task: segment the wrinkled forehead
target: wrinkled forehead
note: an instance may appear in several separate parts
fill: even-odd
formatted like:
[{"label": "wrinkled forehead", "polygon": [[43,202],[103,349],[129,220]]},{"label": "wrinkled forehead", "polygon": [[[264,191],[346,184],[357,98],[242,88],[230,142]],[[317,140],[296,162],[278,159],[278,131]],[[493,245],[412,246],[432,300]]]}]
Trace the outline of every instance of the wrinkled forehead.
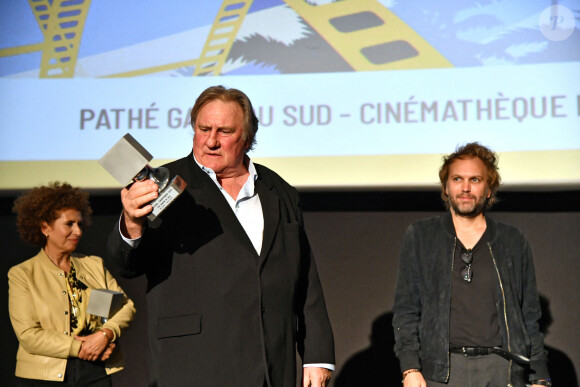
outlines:
[{"label": "wrinkled forehead", "polygon": [[205,103],[199,110],[197,115],[195,124],[222,123],[226,123],[230,126],[243,126],[244,122],[244,116],[242,108],[237,102],[231,101],[224,101],[220,99],[215,99]]}]

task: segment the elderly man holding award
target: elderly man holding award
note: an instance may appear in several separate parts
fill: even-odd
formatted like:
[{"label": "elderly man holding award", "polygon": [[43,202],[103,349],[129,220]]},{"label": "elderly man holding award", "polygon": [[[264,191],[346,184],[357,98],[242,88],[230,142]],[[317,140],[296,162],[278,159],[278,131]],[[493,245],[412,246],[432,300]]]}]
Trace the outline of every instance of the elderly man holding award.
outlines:
[{"label": "elderly man holding award", "polygon": [[158,185],[150,179],[136,182],[121,191],[123,213],[109,238],[109,250],[126,277],[147,276],[147,288],[150,367],[150,384],[160,386],[192,385],[219,386],[296,387],[296,352],[301,356],[302,386],[325,387],[334,368],[333,337],[315,261],[306,235],[297,191],[271,170],[251,161],[246,153],[254,146],[258,123],[249,98],[239,90],[215,86],[205,90],[197,99],[191,113],[191,122],[194,129],[193,150],[188,156],[166,165],[171,176],[180,176],[186,184],[183,191],[153,220],[147,218],[153,209],[150,202],[158,197]]}]

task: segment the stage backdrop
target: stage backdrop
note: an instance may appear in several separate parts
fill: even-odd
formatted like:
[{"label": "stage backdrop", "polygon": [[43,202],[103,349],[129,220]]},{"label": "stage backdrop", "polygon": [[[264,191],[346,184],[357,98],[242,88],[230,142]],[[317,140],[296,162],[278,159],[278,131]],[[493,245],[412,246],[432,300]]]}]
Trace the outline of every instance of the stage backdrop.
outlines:
[{"label": "stage backdrop", "polygon": [[172,1],[134,0],[55,0],[23,1],[0,1],[0,190],[25,188],[61,178],[65,169],[69,182],[89,188],[111,188],[120,185],[95,162],[125,133],[130,133],[155,156],[154,165],[186,155],[191,150],[192,134],[188,114],[196,96],[206,87],[217,84],[243,89],[250,97],[261,122],[257,148],[249,155],[277,171],[298,187],[423,187],[434,183],[440,156],[469,141],[480,141],[501,153],[503,178],[508,186],[559,187],[580,186],[580,34],[576,20],[580,15],[580,1],[500,0],[417,0],[413,2],[392,0],[244,0],[236,1],[176,0]]},{"label": "stage backdrop", "polygon": [[[443,213],[438,191],[412,192],[371,192],[302,192],[307,232],[315,254],[336,342],[336,372],[331,383],[333,387],[399,386],[401,377],[393,351],[392,310],[398,255],[404,230],[412,221]],[[580,369],[580,317],[578,313],[580,260],[580,191],[568,192],[534,192],[500,193],[500,204],[489,215],[518,227],[528,239],[534,252],[538,287],[541,297],[543,313],[541,324],[550,358],[550,368],[555,386],[578,387],[577,373]],[[0,197],[0,222],[2,251],[1,268],[5,280],[0,282],[0,334],[0,354],[0,378],[4,385],[12,385],[17,341],[9,323],[7,301],[7,282],[5,274],[10,266],[34,255],[38,249],[25,245],[17,236],[14,217],[10,213],[12,198]],[[122,286],[137,305],[137,317],[131,328],[126,331],[120,342],[127,364],[126,370],[114,375],[114,387],[141,387],[147,384],[147,360],[145,278],[126,280],[117,275]],[[119,217],[120,203],[118,195],[110,196],[93,196],[92,203],[95,213],[92,225],[77,250],[106,257],[105,239]]]}]

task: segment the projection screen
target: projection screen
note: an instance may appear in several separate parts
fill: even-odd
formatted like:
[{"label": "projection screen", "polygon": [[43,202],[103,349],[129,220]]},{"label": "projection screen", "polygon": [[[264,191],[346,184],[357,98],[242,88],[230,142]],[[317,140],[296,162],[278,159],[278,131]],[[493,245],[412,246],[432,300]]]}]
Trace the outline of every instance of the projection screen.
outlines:
[{"label": "projection screen", "polygon": [[240,89],[250,96],[260,121],[256,147],[248,156],[278,172],[292,184],[303,189],[414,188],[434,186],[442,154],[450,153],[460,144],[476,140],[500,153],[500,168],[505,186],[556,189],[580,187],[580,75],[580,1],[496,0],[389,1],[379,0],[308,1],[302,0],[206,1],[82,0],[0,1],[0,190],[23,189],[57,180],[92,189],[114,189],[120,186],[97,162],[125,133],[131,133],[154,157],[153,166],[185,156],[191,151],[193,134],[188,113],[196,98],[207,86],[220,84]]}]

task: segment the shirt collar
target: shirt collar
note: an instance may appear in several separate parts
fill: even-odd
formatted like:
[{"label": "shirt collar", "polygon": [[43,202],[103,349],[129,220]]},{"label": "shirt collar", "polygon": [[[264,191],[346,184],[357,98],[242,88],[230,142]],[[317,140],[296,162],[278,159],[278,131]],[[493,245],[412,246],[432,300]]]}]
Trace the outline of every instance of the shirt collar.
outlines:
[{"label": "shirt collar", "polygon": [[[254,196],[255,192],[255,182],[258,178],[258,175],[255,166],[250,158],[248,158],[248,169],[249,175],[248,179],[240,191],[239,198],[246,198]],[[205,166],[198,162],[194,155],[193,157],[195,162],[202,170],[208,174],[208,175],[214,182],[218,187],[221,187],[217,179],[217,175],[212,169]]]}]

